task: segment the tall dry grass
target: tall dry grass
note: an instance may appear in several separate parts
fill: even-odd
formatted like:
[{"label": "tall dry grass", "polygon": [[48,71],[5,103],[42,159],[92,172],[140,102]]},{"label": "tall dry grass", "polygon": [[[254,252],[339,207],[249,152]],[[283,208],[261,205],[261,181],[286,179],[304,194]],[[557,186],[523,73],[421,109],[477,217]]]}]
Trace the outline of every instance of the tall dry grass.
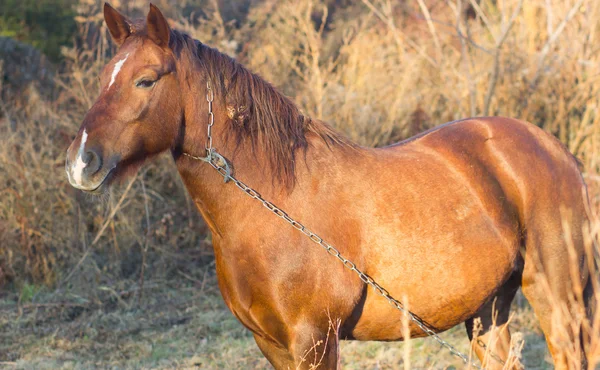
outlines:
[{"label": "tall dry grass", "polygon": [[[529,121],[556,135],[580,159],[589,190],[593,223],[587,234],[589,245],[599,241],[600,223],[597,213],[600,202],[600,41],[600,2],[589,0],[419,0],[405,3],[388,0],[325,1],[287,0],[241,1],[237,2],[180,0],[158,2],[174,26],[233,56],[292,97],[307,114],[325,120],[361,144],[380,147],[450,120],[479,115],[504,115]],[[201,263],[210,260],[210,244],[205,230],[167,156],[145,167],[133,180],[100,202],[69,188],[63,170],[64,152],[98,91],[97,75],[114,50],[101,19],[101,1],[81,0],[76,5],[81,36],[73,47],[63,49],[64,61],[52,94],[43,94],[34,84],[17,96],[5,96],[0,103],[0,288],[18,290],[26,284],[46,285],[52,289],[68,287],[88,301],[102,300],[102,293],[136,281],[141,292],[144,279],[173,276],[180,268],[164,262],[183,249]],[[585,324],[581,313],[563,312],[556,317],[590,333],[584,337],[592,362],[598,362],[598,316],[592,324]],[[113,1],[113,5],[124,7],[129,14],[144,15],[147,4],[141,1]],[[569,347],[564,338],[556,337],[557,345]],[[568,358],[579,358],[574,345]]]}]

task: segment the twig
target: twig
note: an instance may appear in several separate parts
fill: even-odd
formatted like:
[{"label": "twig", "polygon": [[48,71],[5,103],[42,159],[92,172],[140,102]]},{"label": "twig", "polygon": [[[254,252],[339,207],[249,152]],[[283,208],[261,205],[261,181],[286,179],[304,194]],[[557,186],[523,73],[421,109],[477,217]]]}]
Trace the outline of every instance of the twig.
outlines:
[{"label": "twig", "polygon": [[46,307],[89,307],[91,303],[83,303],[61,302],[50,302],[48,303],[24,304],[20,306],[25,309],[35,308]]},{"label": "twig", "polygon": [[137,177],[134,177],[129,183],[127,187],[116,205],[113,209],[101,228],[90,245],[86,249],[85,253],[63,281],[59,285],[59,287],[63,286],[67,282],[68,282],[75,272],[84,261],[90,253],[91,249],[98,241],[103,234],[107,227],[121,207],[122,204],[130,190]]},{"label": "twig", "polygon": [[[204,284],[205,278],[206,277],[205,275],[202,281],[201,281],[185,273],[178,269],[177,272],[179,274],[185,278],[201,286],[205,285]],[[205,274],[206,276],[206,273]]]},{"label": "twig", "polygon": [[203,294],[205,289],[207,279],[208,267],[207,267],[204,272],[202,282],[200,289],[200,293]]},{"label": "twig", "polygon": [[433,66],[436,67],[437,65],[436,61],[426,54],[423,49],[418,46],[415,42],[410,39],[406,37],[401,37],[401,31],[398,30],[394,23],[392,18],[385,15],[378,9],[368,0],[362,0],[363,3],[382,21],[387,24],[392,31],[396,42],[398,47],[400,47],[403,40],[416,51],[428,62]]},{"label": "twig", "polygon": [[[402,339],[404,343],[403,347],[404,347],[403,359],[404,361],[404,370],[410,370],[411,368],[410,353],[411,355],[411,343],[410,320],[407,314],[403,314],[402,317]],[[408,298],[406,295],[403,295],[403,302],[406,310],[408,311],[410,308]]]},{"label": "twig", "polygon": [[424,16],[430,32],[432,35],[437,54],[438,63],[441,62],[442,54],[442,50],[436,31],[435,27],[432,21],[431,15],[427,7],[422,0],[418,0],[418,3]]},{"label": "twig", "polygon": [[[464,38],[460,36],[461,50],[461,58],[463,59],[464,63],[465,74],[467,79],[467,84],[469,93],[470,109],[470,116],[476,116],[476,93],[474,84],[472,76],[470,70],[467,46]],[[462,31],[460,29],[461,24],[464,18],[462,8],[462,0],[458,0],[456,10],[456,30],[459,35],[462,35]],[[471,39],[469,36],[467,39]]]},{"label": "twig", "polygon": [[211,0],[211,3],[214,9],[213,10],[213,16],[216,21],[218,26],[217,29],[218,38],[220,39],[224,38],[224,36],[226,32],[225,28],[225,24],[221,15],[218,2],[217,0]]},{"label": "twig", "polygon": [[[122,298],[132,293],[137,292],[142,288],[140,287],[132,287],[132,288],[125,290],[117,291],[112,288],[108,289],[103,289],[110,291],[115,292],[118,296]],[[145,288],[155,288],[160,286],[160,284],[158,283],[153,283],[151,284],[146,284]]]},{"label": "twig", "polygon": [[542,62],[545,58],[549,51],[551,46],[557,39],[560,35],[571,18],[576,14],[578,10],[581,6],[584,0],[578,0],[569,11],[566,16],[561,22],[555,30],[550,36],[540,53],[540,62]]},{"label": "twig", "polygon": [[102,286],[98,287],[99,290],[106,291],[112,294],[123,307],[131,308],[131,306],[129,305],[122,299],[125,294],[121,294],[112,288],[107,286]]},{"label": "twig", "polygon": [[549,32],[549,36],[548,39],[542,48],[538,58],[537,69],[535,74],[526,88],[522,90],[521,99],[520,110],[525,109],[528,105],[529,97],[538,85],[542,76],[542,71],[543,65],[552,45],[558,38],[564,29],[569,20],[576,14],[577,10],[581,7],[583,0],[578,0],[570,9],[565,17],[556,28],[553,32]]},{"label": "twig", "polygon": [[494,63],[492,73],[486,94],[484,102],[483,115],[486,116],[488,115],[492,97],[493,97],[499,74],[500,66],[500,53],[502,46],[506,39],[522,7],[523,0],[519,0],[519,2],[513,12],[510,19],[504,28],[500,36],[496,40],[494,54]]},{"label": "twig", "polygon": [[566,25],[571,18],[576,14],[578,9],[582,6],[583,0],[578,0],[568,12],[566,16],[556,28],[552,34],[550,34],[548,40],[542,48],[540,54],[538,58],[538,67],[535,75],[530,86],[530,90],[534,89],[537,84],[541,74],[542,67],[551,47],[558,38],[563,31]]},{"label": "twig", "polygon": [[125,190],[125,191],[108,217],[90,245],[90,247],[94,246],[98,241],[103,234],[107,227],[114,217],[120,208],[126,196],[131,188],[137,177],[134,177],[130,182]]},{"label": "twig", "polygon": [[145,268],[147,256],[148,242],[148,238],[150,231],[150,222],[148,204],[148,199],[145,186],[145,183],[142,174],[141,179],[142,189],[143,193],[146,222],[147,227],[144,239],[144,243],[142,247],[142,263],[140,273],[140,288],[138,292],[138,305],[141,303],[143,296],[144,280]]},{"label": "twig", "polygon": [[483,22],[486,27],[493,37],[493,33],[490,24],[490,22],[478,3],[477,1],[473,0],[469,0],[472,7]]},{"label": "twig", "polygon": [[182,193],[184,193],[186,204],[186,206],[188,217],[187,216],[188,221],[188,227],[189,229],[193,229],[194,224],[193,223],[192,202],[191,198],[190,196],[187,190],[186,190]]},{"label": "twig", "polygon": [[546,4],[547,20],[547,31],[548,35],[552,35],[553,25],[553,16],[551,0],[545,0]]}]

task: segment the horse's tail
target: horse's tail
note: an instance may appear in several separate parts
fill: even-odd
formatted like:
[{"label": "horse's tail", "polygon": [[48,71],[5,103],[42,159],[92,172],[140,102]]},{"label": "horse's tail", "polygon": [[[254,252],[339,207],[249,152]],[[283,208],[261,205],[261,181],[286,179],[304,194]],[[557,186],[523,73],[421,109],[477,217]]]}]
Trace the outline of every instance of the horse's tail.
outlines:
[{"label": "horse's tail", "polygon": [[592,323],[597,312],[597,306],[598,304],[596,296],[596,288],[595,288],[592,279],[598,279],[598,277],[595,273],[591,273],[584,289],[583,294],[583,299],[588,320]]},{"label": "horse's tail", "polygon": [[581,350],[583,354],[583,358],[582,369],[588,369],[587,354],[590,349],[589,347],[595,338],[591,338],[591,335],[594,335],[594,331],[592,327],[598,314],[598,300],[600,296],[600,281],[599,268],[598,264],[600,260],[600,250],[597,243],[593,241],[591,255],[587,257],[591,259],[588,264],[589,268],[589,275],[585,286],[582,293],[582,297],[585,308],[587,323],[582,329],[580,341],[581,345]]}]

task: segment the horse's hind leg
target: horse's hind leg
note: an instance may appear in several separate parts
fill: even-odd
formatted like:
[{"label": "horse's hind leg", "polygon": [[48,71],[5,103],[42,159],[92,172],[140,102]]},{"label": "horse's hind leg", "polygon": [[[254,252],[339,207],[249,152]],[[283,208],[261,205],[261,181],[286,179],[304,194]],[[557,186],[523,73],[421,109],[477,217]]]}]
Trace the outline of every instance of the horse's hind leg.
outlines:
[{"label": "horse's hind leg", "polygon": [[[568,369],[565,355],[553,346],[552,334],[556,332],[557,327],[553,326],[552,319],[554,307],[553,306],[553,298],[551,298],[547,288],[548,285],[543,280],[545,277],[529,266],[524,273],[522,290],[525,296],[534,310],[546,339],[547,346],[552,356],[555,367],[555,369]],[[548,284],[553,284],[549,282]]]},{"label": "horse's hind leg", "polygon": [[[510,333],[508,327],[509,312],[512,301],[521,283],[521,270],[514,272],[511,276],[498,291],[494,297],[483,306],[480,309],[473,317],[465,322],[469,338],[472,342],[472,346],[477,356],[480,360],[484,368],[489,370],[496,369],[503,369],[506,362],[509,356],[511,341]],[[475,323],[476,319],[480,319],[481,323],[478,335],[474,338]],[[519,368],[520,364],[516,364],[513,368]]]},{"label": "horse's hind leg", "polygon": [[584,269],[585,257],[581,227],[581,222],[571,222],[570,242],[565,241],[565,237],[559,216],[544,219],[539,215],[537,219],[540,226],[545,222],[545,227],[530,227],[527,232],[525,264],[522,282],[522,289],[525,296],[534,310],[546,339],[547,345],[554,361],[555,369],[581,368],[585,361],[585,355],[579,343],[577,323],[578,311],[584,311],[585,307],[578,307],[578,303],[572,298],[578,294],[576,287],[580,284],[584,285],[588,279],[587,273]]}]

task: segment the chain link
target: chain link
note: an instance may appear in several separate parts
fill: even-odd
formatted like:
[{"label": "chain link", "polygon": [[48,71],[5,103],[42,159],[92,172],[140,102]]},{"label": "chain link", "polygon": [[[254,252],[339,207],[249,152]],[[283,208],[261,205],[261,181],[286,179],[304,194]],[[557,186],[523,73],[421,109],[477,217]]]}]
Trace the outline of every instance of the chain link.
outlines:
[{"label": "chain link", "polygon": [[[338,249],[328,243],[324,239],[296,220],[274,204],[266,200],[255,190],[233,176],[228,161],[212,147],[212,127],[214,123],[214,115],[212,111],[212,103],[215,97],[209,81],[207,81],[207,99],[209,111],[208,115],[209,121],[208,126],[206,148],[206,157],[194,156],[184,152],[183,154],[191,158],[207,162],[224,177],[225,182],[231,181],[248,196],[261,202],[264,207],[277,216],[287,222],[293,227],[307,236],[311,241],[320,246],[328,253],[338,259],[348,269],[357,274],[361,281],[373,288],[376,293],[386,299],[389,304],[403,313],[427,335],[434,338],[439,344],[446,348],[454,355],[459,358],[466,364],[478,370],[484,370],[484,368],[472,362],[469,357],[458,350],[442,338],[425,322],[418,316],[405,308],[401,302],[391,296],[387,290],[380,285],[371,277],[362,271],[351,261],[343,256]],[[504,365],[504,361],[494,353],[490,352],[490,356]],[[479,338],[476,342],[486,350],[487,345]]]},{"label": "chain link", "polygon": [[498,355],[489,349],[489,348],[485,342],[479,338],[478,337],[476,341],[479,346],[481,346],[485,351],[486,349],[487,354],[496,361],[502,364],[503,365],[505,365],[505,361]]},{"label": "chain link", "polygon": [[207,157],[209,157],[213,147],[212,130],[214,123],[214,115],[212,107],[213,102],[214,98],[214,94],[210,84],[210,80],[207,80],[207,94],[206,98],[208,103],[208,131],[206,145]]}]

